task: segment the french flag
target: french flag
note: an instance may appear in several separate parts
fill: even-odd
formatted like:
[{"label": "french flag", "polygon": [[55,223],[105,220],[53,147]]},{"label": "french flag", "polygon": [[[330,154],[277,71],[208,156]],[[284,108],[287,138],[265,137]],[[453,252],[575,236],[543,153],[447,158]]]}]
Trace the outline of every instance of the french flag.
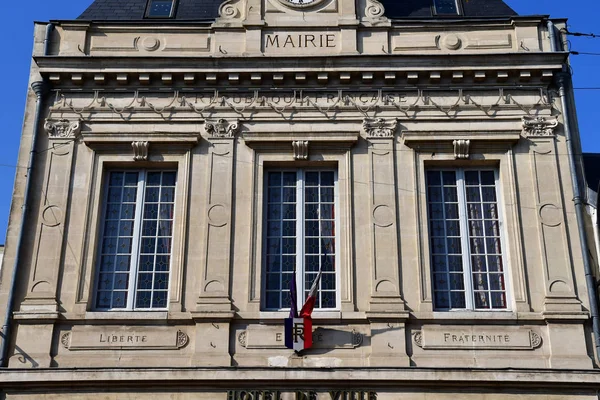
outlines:
[{"label": "french flag", "polygon": [[297,305],[296,275],[294,272],[290,285],[290,294],[291,300],[290,317],[284,320],[285,332],[285,343],[286,347],[297,352],[311,348],[313,344],[312,335],[312,313],[314,309],[317,297],[320,279],[321,281],[322,270],[320,269],[312,285],[305,302],[298,316]]}]

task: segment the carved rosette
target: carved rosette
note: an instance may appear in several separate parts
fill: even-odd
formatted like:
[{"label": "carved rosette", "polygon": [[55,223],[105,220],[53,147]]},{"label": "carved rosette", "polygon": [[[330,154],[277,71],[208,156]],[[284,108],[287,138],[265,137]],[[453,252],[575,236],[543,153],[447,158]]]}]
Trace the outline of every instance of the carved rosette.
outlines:
[{"label": "carved rosette", "polygon": [[470,154],[470,140],[467,140],[462,139],[458,140],[454,140],[453,142],[454,150],[454,155],[455,159],[468,159]]},{"label": "carved rosette", "polygon": [[242,331],[238,336],[238,341],[242,347],[246,347],[247,343],[247,331]]},{"label": "carved rosette", "polygon": [[534,349],[540,347],[542,343],[542,339],[540,335],[533,331],[530,331],[531,345],[533,350]]},{"label": "carved rosette", "polygon": [[522,132],[524,136],[529,137],[553,137],[555,128],[558,126],[558,119],[555,117],[522,117],[523,128]]},{"label": "carved rosette", "polygon": [[292,146],[294,154],[294,159],[297,160],[307,160],[308,158],[308,150],[309,142],[307,141],[292,141]]},{"label": "carved rosette", "polygon": [[205,130],[208,135],[212,137],[223,138],[233,138],[237,132],[239,128],[238,121],[230,122],[224,119],[219,119],[215,121],[205,121]]},{"label": "carved rosette", "polygon": [[422,337],[422,332],[420,331],[415,331],[417,332],[413,333],[413,340],[414,342],[417,346],[422,348],[423,344]]},{"label": "carved rosette", "polygon": [[178,330],[177,333],[177,348],[181,348],[186,346],[188,344],[189,340],[189,339],[188,335],[184,332],[180,330]]},{"label": "carved rosette", "polygon": [[71,332],[66,332],[62,334],[60,338],[60,341],[64,348],[69,349],[70,345],[70,342]]},{"label": "carved rosette", "polygon": [[363,127],[368,137],[388,137],[390,138],[394,136],[397,126],[397,120],[386,120],[383,118],[378,118],[374,119],[365,119],[363,122]]},{"label": "carved rosette", "polygon": [[353,347],[355,348],[361,346],[363,342],[363,335],[360,333],[354,330],[352,331]]},{"label": "carved rosette", "polygon": [[66,119],[62,119],[58,120],[47,119],[44,125],[44,129],[48,135],[49,139],[71,139],[76,138],[79,134],[81,130],[81,125],[80,121],[71,121]]},{"label": "carved rosette", "polygon": [[133,154],[134,152],[133,160],[136,161],[147,161],[148,159],[149,146],[149,142],[145,141],[134,141],[133,143],[132,141]]}]

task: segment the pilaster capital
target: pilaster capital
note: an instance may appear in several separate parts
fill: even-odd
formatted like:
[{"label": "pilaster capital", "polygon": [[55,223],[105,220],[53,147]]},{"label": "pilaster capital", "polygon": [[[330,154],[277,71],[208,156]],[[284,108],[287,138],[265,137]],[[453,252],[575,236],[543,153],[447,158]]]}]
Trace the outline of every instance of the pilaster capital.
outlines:
[{"label": "pilaster capital", "polygon": [[71,121],[67,119],[63,119],[57,120],[47,119],[44,125],[44,129],[48,135],[49,139],[73,139],[77,137],[81,131],[81,125],[80,121]]},{"label": "pilaster capital", "polygon": [[397,120],[395,119],[373,118],[375,119],[367,118],[363,120],[363,127],[366,133],[368,138],[389,138],[393,137],[396,131],[397,127]]},{"label": "pilaster capital", "polygon": [[234,138],[239,128],[239,124],[237,120],[229,121],[223,118],[216,120],[207,120],[204,127],[205,131],[210,137],[217,138]]}]

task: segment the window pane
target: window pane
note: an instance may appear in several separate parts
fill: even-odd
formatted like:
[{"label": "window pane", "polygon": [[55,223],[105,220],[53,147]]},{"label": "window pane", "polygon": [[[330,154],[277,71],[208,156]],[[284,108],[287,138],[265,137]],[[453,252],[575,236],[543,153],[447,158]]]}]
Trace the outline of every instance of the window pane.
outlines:
[{"label": "window pane", "polygon": [[456,0],[434,0],[436,14],[458,14],[458,10],[456,2]]},{"label": "window pane", "polygon": [[[108,189],[106,195],[106,208],[98,278],[95,307],[104,309],[148,308],[165,307],[167,302],[168,276],[169,272],[176,172],[167,171],[150,171],[145,173],[137,171],[111,171],[108,176]],[[134,304],[128,304],[129,294],[136,291]],[[162,292],[156,295],[157,303],[152,303],[153,293],[156,289]],[[142,200],[138,199],[138,193],[143,193]]]},{"label": "window pane", "polygon": [[[265,307],[272,309],[278,309],[290,307],[289,286],[295,270],[298,275],[298,294],[299,302],[303,301],[319,271],[323,271],[315,308],[336,308],[335,233],[335,173],[331,171],[307,170],[296,171],[268,171],[265,191],[267,198],[265,214],[267,218],[266,223],[265,262]],[[298,221],[300,215],[304,215],[304,221]],[[303,197],[297,197],[300,192]]]},{"label": "window pane", "polygon": [[148,17],[158,18],[162,17],[167,18],[171,16],[173,4],[173,0],[151,0],[149,7],[148,13]]},{"label": "window pane", "polygon": [[[430,170],[426,172],[427,184],[427,205],[429,224],[431,262],[434,296],[434,305],[436,309],[457,309],[471,307],[477,309],[506,308],[506,296],[502,262],[500,234],[494,171],[462,170],[452,171]],[[461,235],[461,229],[466,229],[467,235]],[[472,287],[472,293],[465,292]]]}]

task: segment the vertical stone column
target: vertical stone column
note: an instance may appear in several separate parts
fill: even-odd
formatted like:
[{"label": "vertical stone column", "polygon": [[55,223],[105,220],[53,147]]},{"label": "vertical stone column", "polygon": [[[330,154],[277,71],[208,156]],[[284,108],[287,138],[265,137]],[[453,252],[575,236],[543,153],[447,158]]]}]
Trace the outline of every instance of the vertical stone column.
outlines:
[{"label": "vertical stone column", "polygon": [[206,121],[205,130],[208,135],[209,147],[209,160],[206,190],[207,196],[207,222],[205,233],[204,263],[201,268],[200,285],[200,293],[193,316],[196,321],[196,333],[197,333],[195,354],[192,361],[193,365],[231,366],[231,357],[229,353],[229,339],[230,321],[233,315],[230,292],[231,250],[233,200],[233,187],[235,168],[235,135],[238,129],[238,122],[220,119],[215,121]]},{"label": "vertical stone column", "polygon": [[58,280],[63,258],[64,239],[65,227],[64,221],[68,208],[72,171],[74,143],[80,131],[80,121],[59,120],[47,119],[44,128],[49,137],[46,167],[41,187],[32,187],[34,199],[38,197],[40,208],[32,251],[32,260],[27,293],[20,307],[20,314],[54,314],[59,310],[56,296]]},{"label": "vertical stone column", "polygon": [[205,260],[200,279],[201,284],[200,293],[196,309],[197,313],[211,314],[224,312],[231,313],[230,285],[232,217],[233,197],[233,186],[235,158],[235,134],[238,128],[237,121],[228,121],[220,118],[218,121],[206,121],[205,128],[210,145],[209,154],[208,176],[206,189],[208,206],[207,213]]},{"label": "vertical stone column", "polygon": [[370,308],[367,315],[371,323],[371,338],[372,352],[370,359],[370,366],[384,365],[409,366],[409,360],[406,353],[405,320],[408,316],[401,293],[397,204],[396,190],[395,143],[396,120],[387,121],[382,119],[371,120],[367,119],[363,124],[369,143],[371,218],[372,279],[371,286]]},{"label": "vertical stone column", "polygon": [[576,295],[573,280],[573,274],[564,214],[564,205],[562,199],[563,188],[561,184],[558,163],[554,130],[559,125],[556,117],[523,117],[523,133],[533,144],[531,153],[532,167],[532,173],[537,211],[540,246],[545,284],[545,290],[544,313],[558,313],[581,312],[581,304]]}]

